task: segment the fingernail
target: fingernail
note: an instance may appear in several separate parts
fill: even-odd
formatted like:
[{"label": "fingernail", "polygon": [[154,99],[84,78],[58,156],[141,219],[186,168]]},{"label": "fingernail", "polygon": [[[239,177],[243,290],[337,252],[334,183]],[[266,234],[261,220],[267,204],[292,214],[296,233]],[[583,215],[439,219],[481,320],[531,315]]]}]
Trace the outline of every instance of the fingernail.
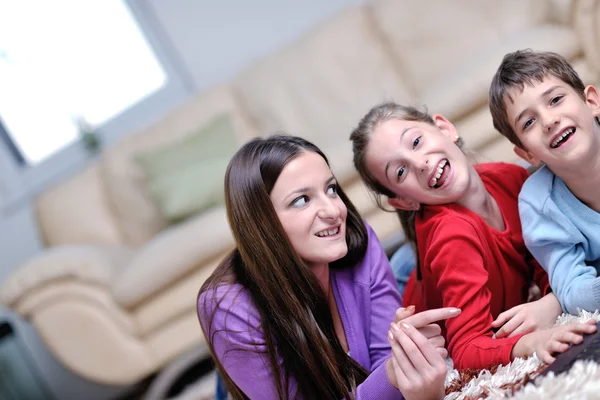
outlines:
[{"label": "fingernail", "polygon": [[410,312],[411,312],[415,310],[415,306],[413,305],[411,305],[405,309]]},{"label": "fingernail", "polygon": [[449,310],[449,313],[453,315],[457,315],[461,313],[461,309],[457,308],[452,308],[454,309]]},{"label": "fingernail", "polygon": [[402,328],[406,331],[410,329],[411,327],[410,325],[404,322],[402,322],[400,323]]},{"label": "fingernail", "polygon": [[395,332],[399,331],[399,328],[397,324],[392,323],[390,324],[392,331],[397,331]]},{"label": "fingernail", "polygon": [[394,337],[391,331],[388,331],[388,339],[391,341],[393,341]]}]

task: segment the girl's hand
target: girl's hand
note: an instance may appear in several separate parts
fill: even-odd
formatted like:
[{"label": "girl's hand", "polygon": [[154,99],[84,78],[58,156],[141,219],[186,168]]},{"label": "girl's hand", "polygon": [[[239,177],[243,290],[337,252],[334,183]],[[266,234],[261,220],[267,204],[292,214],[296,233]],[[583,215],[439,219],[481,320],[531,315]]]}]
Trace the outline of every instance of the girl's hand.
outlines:
[{"label": "girl's hand", "polygon": [[445,341],[441,333],[441,327],[435,322],[457,316],[461,311],[460,309],[451,307],[428,310],[414,315],[415,307],[412,305],[406,308],[400,308],[396,311],[394,323],[402,321],[414,327],[435,347],[442,358],[446,358],[448,353],[445,347]]},{"label": "girl's hand", "polygon": [[574,325],[561,326],[524,335],[513,348],[512,354],[513,358],[530,356],[535,352],[540,360],[548,365],[555,360],[553,354],[565,352],[569,348],[571,344],[580,344],[583,340],[583,335],[593,333],[597,330],[596,321],[592,320],[585,323]]},{"label": "girl's hand", "polygon": [[[424,400],[429,399],[439,400],[444,398],[445,392],[444,384],[447,371],[447,365],[436,349],[416,328],[404,322],[391,324],[391,329],[388,333],[388,337],[392,350],[392,356],[388,361],[391,365],[394,377],[390,380],[400,391],[407,400],[416,399]],[[388,368],[388,377],[390,372]]]},{"label": "girl's hand", "polygon": [[554,325],[556,318],[563,312],[560,304],[554,294],[550,293],[539,300],[519,305],[508,310],[500,314],[492,324],[492,328],[503,327],[495,333],[495,338],[511,337],[523,333],[528,333],[550,328]]}]

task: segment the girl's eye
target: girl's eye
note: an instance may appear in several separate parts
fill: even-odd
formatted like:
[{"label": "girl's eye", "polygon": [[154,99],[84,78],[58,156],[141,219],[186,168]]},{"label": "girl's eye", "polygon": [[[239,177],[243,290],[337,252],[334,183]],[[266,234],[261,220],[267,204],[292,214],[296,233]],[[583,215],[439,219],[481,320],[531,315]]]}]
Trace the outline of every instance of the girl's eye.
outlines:
[{"label": "girl's eye", "polygon": [[398,169],[397,174],[397,180],[401,180],[399,179],[403,176],[405,169],[405,167],[402,167]]},{"label": "girl's eye", "polygon": [[556,104],[561,100],[563,96],[556,96],[552,98],[550,104],[552,105]]},{"label": "girl's eye", "polygon": [[298,197],[292,201],[291,206],[295,208],[299,208],[305,206],[308,202],[309,201],[308,196],[304,195]]},{"label": "girl's eye", "polygon": [[331,184],[333,185],[328,186],[327,190],[327,194],[330,195],[335,195],[337,194],[338,188],[337,184]]},{"label": "girl's eye", "polygon": [[523,130],[526,130],[533,122],[534,121],[532,117],[531,119],[529,119],[525,122],[523,126]]},{"label": "girl's eye", "polygon": [[413,149],[414,149],[419,145],[421,138],[420,136],[416,138],[413,142]]}]

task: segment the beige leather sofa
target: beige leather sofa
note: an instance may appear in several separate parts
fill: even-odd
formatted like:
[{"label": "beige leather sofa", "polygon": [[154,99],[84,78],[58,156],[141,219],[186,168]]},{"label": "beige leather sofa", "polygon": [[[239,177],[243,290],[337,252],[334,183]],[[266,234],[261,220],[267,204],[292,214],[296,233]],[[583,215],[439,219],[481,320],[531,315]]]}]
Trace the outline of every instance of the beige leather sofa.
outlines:
[{"label": "beige leather sofa", "polygon": [[76,176],[44,193],[37,201],[37,218],[48,249],[17,269],[0,287],[1,301],[31,321],[51,351],[72,371],[95,382],[118,385],[136,382],[158,370],[185,351],[204,342],[196,319],[195,298],[200,286],[226,252],[233,246],[223,207],[215,207],[176,226],[168,226],[151,196],[142,172],[134,160],[134,154],[174,142],[219,113],[227,113],[233,118],[239,145],[254,136],[281,130],[313,140],[328,154],[338,179],[383,240],[400,231],[395,216],[378,210],[359,181],[351,163],[351,147],[347,137],[359,118],[372,106],[387,99],[427,107],[432,112],[440,112],[455,122],[468,146],[479,154],[476,161],[495,160],[516,161],[510,144],[494,132],[486,103],[488,84],[504,53],[526,47],[556,51],[570,58],[588,84],[596,81],[600,67],[600,27],[594,25],[600,6],[597,1],[570,0],[451,0],[375,0],[339,13],[318,26],[287,47],[255,63],[230,82],[199,94],[153,125],[130,135],[103,153],[98,162]]}]

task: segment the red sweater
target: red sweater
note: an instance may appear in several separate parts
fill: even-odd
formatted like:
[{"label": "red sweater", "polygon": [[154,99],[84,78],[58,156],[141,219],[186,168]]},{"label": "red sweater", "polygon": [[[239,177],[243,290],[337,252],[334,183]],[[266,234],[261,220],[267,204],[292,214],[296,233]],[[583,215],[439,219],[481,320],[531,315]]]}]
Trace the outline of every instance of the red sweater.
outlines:
[{"label": "red sweater", "polygon": [[502,232],[490,227],[480,216],[457,204],[424,207],[415,219],[419,257],[423,281],[417,282],[413,274],[408,284],[404,298],[404,305],[416,304],[418,310],[452,306],[461,308],[462,312],[458,317],[450,319],[442,327],[449,352],[457,369],[472,368],[489,368],[495,364],[509,364],[512,348],[522,335],[501,339],[492,338],[491,322],[502,312],[527,301],[530,282],[535,281],[545,295],[549,290],[548,275],[533,258],[526,248],[523,240],[518,210],[518,194],[529,173],[517,165],[501,163],[491,163],[475,166],[486,188],[496,201],[504,218],[506,229]]}]

